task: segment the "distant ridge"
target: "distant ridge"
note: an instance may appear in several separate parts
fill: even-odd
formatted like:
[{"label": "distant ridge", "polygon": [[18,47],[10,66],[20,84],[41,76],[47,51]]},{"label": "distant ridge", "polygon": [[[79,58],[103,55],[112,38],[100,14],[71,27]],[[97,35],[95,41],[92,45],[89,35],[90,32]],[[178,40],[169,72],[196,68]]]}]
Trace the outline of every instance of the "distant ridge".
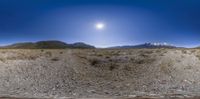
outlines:
[{"label": "distant ridge", "polygon": [[200,49],[200,46],[198,45],[195,47],[194,48]]},{"label": "distant ridge", "polygon": [[17,43],[6,46],[0,47],[2,48],[17,49],[58,49],[73,48],[81,48],[88,49],[86,48],[92,49],[90,48],[94,48],[96,47],[80,42],[72,44],[68,44],[64,42],[55,40],[51,40],[47,41],[40,41],[33,43],[35,42],[31,42]]},{"label": "distant ridge", "polygon": [[119,46],[109,47],[112,48],[176,48],[178,47],[165,43],[145,43],[143,44],[135,45],[131,45]]}]

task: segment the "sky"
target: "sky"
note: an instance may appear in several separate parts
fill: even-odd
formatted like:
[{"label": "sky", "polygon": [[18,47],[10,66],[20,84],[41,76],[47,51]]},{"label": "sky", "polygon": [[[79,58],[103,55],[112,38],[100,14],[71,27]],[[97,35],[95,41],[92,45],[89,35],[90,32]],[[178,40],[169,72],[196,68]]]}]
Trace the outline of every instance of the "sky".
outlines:
[{"label": "sky", "polygon": [[[44,40],[58,40],[63,41],[67,43],[82,42],[93,45],[97,47],[104,47],[124,45],[134,45],[148,42],[153,43],[157,42],[164,43],[164,42],[178,46],[189,47],[193,47],[200,46],[200,0],[0,0],[0,45],[9,44],[19,42],[32,42]],[[103,23],[104,28],[99,28],[96,26]]]}]

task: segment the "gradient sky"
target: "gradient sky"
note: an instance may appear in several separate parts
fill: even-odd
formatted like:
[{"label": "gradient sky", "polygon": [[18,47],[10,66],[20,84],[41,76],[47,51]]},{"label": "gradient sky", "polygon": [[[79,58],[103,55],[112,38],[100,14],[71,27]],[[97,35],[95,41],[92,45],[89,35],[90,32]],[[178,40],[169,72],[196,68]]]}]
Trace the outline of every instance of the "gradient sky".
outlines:
[{"label": "gradient sky", "polygon": [[[94,45],[98,47],[103,47],[121,45],[133,45],[148,42],[165,42],[179,46],[189,47],[200,46],[200,0],[0,0],[0,43],[1,45],[13,43],[18,42],[35,41],[46,40],[60,40],[69,43],[79,42],[83,42]],[[101,30],[97,30],[94,25],[99,22],[105,23],[105,29]]]}]

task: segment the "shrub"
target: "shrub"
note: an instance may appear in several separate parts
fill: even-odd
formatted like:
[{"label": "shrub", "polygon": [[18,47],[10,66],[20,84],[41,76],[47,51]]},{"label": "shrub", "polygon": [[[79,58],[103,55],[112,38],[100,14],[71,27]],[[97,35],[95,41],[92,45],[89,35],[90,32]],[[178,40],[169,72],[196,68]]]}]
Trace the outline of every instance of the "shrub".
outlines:
[{"label": "shrub", "polygon": [[44,52],[43,48],[41,51],[42,52]]},{"label": "shrub", "polygon": [[195,53],[196,51],[197,50],[192,50],[191,53]]},{"label": "shrub", "polygon": [[60,52],[60,54],[63,54],[63,52]]},{"label": "shrub", "polygon": [[132,70],[131,66],[127,65],[123,68],[127,71],[131,71]]},{"label": "shrub", "polygon": [[117,68],[119,66],[117,64],[111,63],[109,67],[110,72],[111,71]]},{"label": "shrub", "polygon": [[0,58],[0,61],[4,63],[5,63],[6,60],[4,58]]},{"label": "shrub", "polygon": [[182,50],[182,53],[187,54],[187,51],[186,50]]},{"label": "shrub", "polygon": [[141,53],[140,56],[145,58],[149,56],[148,55],[144,53]]},{"label": "shrub", "polygon": [[53,56],[52,55],[52,54],[53,53],[49,52],[44,53],[49,57]]},{"label": "shrub", "polygon": [[100,61],[98,59],[94,58],[92,59],[89,60],[89,61],[92,66],[93,66],[100,63]]},{"label": "shrub", "polygon": [[59,58],[55,57],[55,58],[50,59],[53,61],[59,61]]},{"label": "shrub", "polygon": [[108,59],[111,57],[109,56],[104,57],[107,59]]},{"label": "shrub", "polygon": [[196,56],[200,61],[200,55],[196,55]]}]

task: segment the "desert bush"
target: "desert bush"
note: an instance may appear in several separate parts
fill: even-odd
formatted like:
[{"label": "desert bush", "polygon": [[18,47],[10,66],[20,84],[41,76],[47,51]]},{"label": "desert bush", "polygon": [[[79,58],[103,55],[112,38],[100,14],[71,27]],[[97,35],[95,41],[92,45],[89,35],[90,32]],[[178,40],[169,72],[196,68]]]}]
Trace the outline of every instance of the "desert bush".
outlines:
[{"label": "desert bush", "polygon": [[184,69],[184,70],[191,69],[192,69],[192,66],[186,66]]},{"label": "desert bush", "polygon": [[141,53],[139,56],[146,58],[148,57],[148,55],[144,53]]},{"label": "desert bush", "polygon": [[181,61],[182,60],[178,60],[176,61],[180,63]]},{"label": "desert bush", "polygon": [[5,52],[7,51],[2,51],[3,54],[7,53]]},{"label": "desert bush", "polygon": [[55,57],[50,60],[54,61],[59,61],[59,58],[57,57]]},{"label": "desert bush", "polygon": [[94,66],[100,63],[100,60],[96,58],[91,58],[93,59],[89,59],[90,64],[93,66]]},{"label": "desert bush", "polygon": [[118,66],[118,65],[114,63],[111,63],[109,67],[110,72],[111,71],[119,67]]},{"label": "desert bush", "polygon": [[120,51],[111,51],[111,55],[117,56],[120,55]]},{"label": "desert bush", "polygon": [[92,52],[97,52],[94,50],[92,50]]},{"label": "desert bush", "polygon": [[129,71],[133,70],[132,69],[131,66],[127,65],[125,67],[124,65],[124,70]]},{"label": "desert bush", "polygon": [[112,62],[114,60],[112,59],[108,59],[109,62]]},{"label": "desert bush", "polygon": [[85,55],[78,55],[76,56],[82,59],[87,59],[87,56]]},{"label": "desert bush", "polygon": [[152,54],[153,52],[153,50],[149,50],[151,51],[145,51],[145,54]]},{"label": "desert bush", "polygon": [[42,50],[41,48],[41,52],[44,52],[43,48]]},{"label": "desert bush", "polygon": [[191,50],[191,53],[195,53],[197,51],[195,50]]},{"label": "desert bush", "polygon": [[183,54],[187,54],[187,51],[185,50],[181,50]]},{"label": "desert bush", "polygon": [[163,51],[161,49],[157,49],[156,52],[157,53],[161,53]]},{"label": "desert bush", "polygon": [[181,58],[185,58],[185,56],[183,55],[181,55]]},{"label": "desert bush", "polygon": [[145,62],[145,61],[141,59],[139,59],[135,61],[135,63],[140,64],[146,63]]},{"label": "desert bush", "polygon": [[27,59],[30,60],[35,60],[39,57],[37,56],[28,56]]},{"label": "desert bush", "polygon": [[111,57],[109,56],[104,57],[107,59],[108,59]]},{"label": "desert bush", "polygon": [[102,57],[104,55],[100,54],[97,54],[97,56]]},{"label": "desert bush", "polygon": [[130,61],[136,64],[141,64],[145,63],[145,60],[143,59],[138,59],[133,58],[129,59],[132,60]]},{"label": "desert bush", "polygon": [[161,53],[160,56],[164,56],[164,53]]},{"label": "desert bush", "polygon": [[6,59],[2,58],[0,58],[0,61],[4,63],[5,63]]},{"label": "desert bush", "polygon": [[59,54],[63,54],[62,50]]},{"label": "desert bush", "polygon": [[45,55],[47,55],[49,57],[53,56],[52,55],[52,53],[48,51],[48,52],[45,53]]},{"label": "desert bush", "polygon": [[112,61],[108,61],[112,59],[107,60],[103,60],[98,58],[90,58],[89,61],[91,66],[100,68],[112,71],[113,70],[118,68],[119,66],[120,65],[116,65],[118,64]]},{"label": "desert bush", "polygon": [[196,56],[200,61],[200,55],[196,55]]}]

